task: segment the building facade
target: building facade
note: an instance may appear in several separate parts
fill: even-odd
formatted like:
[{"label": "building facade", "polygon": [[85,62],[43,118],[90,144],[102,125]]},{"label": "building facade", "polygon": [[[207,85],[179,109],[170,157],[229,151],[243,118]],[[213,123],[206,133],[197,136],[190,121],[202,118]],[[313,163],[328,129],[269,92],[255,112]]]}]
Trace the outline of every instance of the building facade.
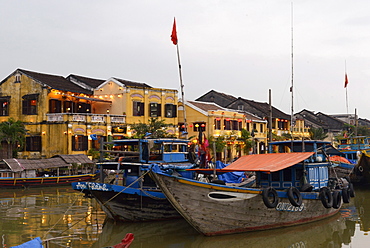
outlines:
[{"label": "building facade", "polygon": [[62,154],[88,154],[90,150],[99,150],[99,139],[131,137],[130,124],[139,122],[147,123],[150,117],[163,119],[169,124],[173,125],[169,132],[176,133],[177,129],[177,90],[154,88],[144,83],[137,83],[113,78],[106,80],[88,78],[75,75],[71,75],[66,78],[59,76],[18,69],[0,82],[0,123],[11,118],[22,121],[27,130],[25,147],[18,153],[18,157],[31,159],[46,158]]}]

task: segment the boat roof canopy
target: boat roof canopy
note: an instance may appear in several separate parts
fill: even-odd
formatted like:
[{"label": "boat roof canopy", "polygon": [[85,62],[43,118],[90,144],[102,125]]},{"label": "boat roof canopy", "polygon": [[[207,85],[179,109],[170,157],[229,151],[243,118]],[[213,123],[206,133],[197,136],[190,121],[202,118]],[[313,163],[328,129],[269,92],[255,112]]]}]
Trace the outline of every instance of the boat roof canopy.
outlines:
[{"label": "boat roof canopy", "polygon": [[308,158],[314,154],[314,152],[298,152],[294,153],[276,153],[264,154],[246,155],[239,158],[234,162],[219,171],[253,171],[274,172],[279,171],[286,168],[290,167]]}]

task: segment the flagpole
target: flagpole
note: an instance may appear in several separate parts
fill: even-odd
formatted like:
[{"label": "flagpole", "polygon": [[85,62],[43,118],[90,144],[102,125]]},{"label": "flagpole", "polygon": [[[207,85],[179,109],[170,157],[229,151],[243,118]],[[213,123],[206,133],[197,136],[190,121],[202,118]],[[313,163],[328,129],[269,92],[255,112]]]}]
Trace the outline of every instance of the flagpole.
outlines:
[{"label": "flagpole", "polygon": [[179,49],[177,34],[176,25],[176,21],[174,17],[174,20],[172,32],[170,38],[171,36],[171,41],[172,41],[175,46],[176,44],[177,52],[177,56],[179,71],[180,84],[182,101],[183,105],[184,126],[185,131],[184,129],[185,136],[187,139],[187,133],[188,135],[187,129],[186,110],[184,92],[184,87],[182,78],[182,74]]},{"label": "flagpole", "polygon": [[186,111],[185,101],[184,92],[184,87],[182,77],[182,73],[180,59],[179,47],[178,43],[176,44],[177,52],[178,63],[179,71],[180,85],[182,101],[183,103],[183,107],[184,123],[184,127],[186,134],[186,138],[187,136],[187,128]]}]

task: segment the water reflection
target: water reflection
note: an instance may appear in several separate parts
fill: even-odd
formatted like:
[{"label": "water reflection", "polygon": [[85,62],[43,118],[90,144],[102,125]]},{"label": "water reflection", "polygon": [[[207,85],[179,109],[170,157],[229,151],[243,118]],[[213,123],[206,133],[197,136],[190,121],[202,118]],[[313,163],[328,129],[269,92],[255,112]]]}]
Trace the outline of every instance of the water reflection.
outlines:
[{"label": "water reflection", "polygon": [[35,237],[40,237],[44,240],[56,237],[67,236],[67,238],[53,240],[48,247],[91,247],[91,244],[96,241],[98,236],[102,229],[102,226],[105,216],[104,214],[91,199],[87,199],[77,192],[73,191],[69,185],[64,187],[51,187],[43,189],[26,189],[0,190],[0,228],[3,247],[9,247],[13,245],[17,245],[27,241]]},{"label": "water reflection", "polygon": [[135,239],[130,248],[138,247],[143,248],[149,247],[153,248],[166,247],[202,247],[206,248],[233,247],[246,247],[250,248],[259,247],[293,248],[304,247],[366,247],[370,242],[370,238],[367,234],[370,227],[370,189],[356,189],[356,196],[350,204],[344,205],[339,214],[324,220],[300,226],[273,230],[212,237],[206,237],[198,233],[183,219],[154,222],[136,223],[115,223],[105,219],[105,215],[93,199],[85,198],[79,193],[66,186],[58,188],[15,190],[0,190],[0,235],[3,248],[20,244],[38,236],[43,239],[64,236],[68,238],[53,240],[49,248],[70,247],[88,247],[99,248],[113,245],[119,243],[129,232],[134,234]]},{"label": "water reflection", "polygon": [[196,232],[183,220],[145,223],[116,224],[107,222],[99,239],[92,247],[97,248],[107,246],[118,242],[124,237],[125,233],[131,232],[135,234],[135,239],[131,247],[174,247],[175,243],[177,247],[202,247],[206,248],[243,247],[341,247],[341,245],[350,243],[355,230],[355,221],[350,220],[343,218],[339,214],[329,219],[295,227],[285,228],[268,231],[262,231],[212,237],[206,237]]}]

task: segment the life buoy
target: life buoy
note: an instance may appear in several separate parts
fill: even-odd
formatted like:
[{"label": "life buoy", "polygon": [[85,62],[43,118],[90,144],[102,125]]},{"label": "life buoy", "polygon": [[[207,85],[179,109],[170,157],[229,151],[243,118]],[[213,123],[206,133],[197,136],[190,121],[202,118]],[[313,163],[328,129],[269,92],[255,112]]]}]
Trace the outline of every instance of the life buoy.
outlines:
[{"label": "life buoy", "polygon": [[271,208],[275,208],[277,206],[278,202],[278,195],[276,191],[273,187],[267,187],[269,188],[264,188],[262,192],[263,201],[266,206],[266,207]]},{"label": "life buoy", "polygon": [[332,195],[333,199],[333,208],[337,209],[340,208],[342,199],[340,192],[341,191],[336,191],[338,190],[334,191]]},{"label": "life buoy", "polygon": [[333,205],[333,197],[331,193],[329,188],[328,187],[325,187],[321,188],[319,193],[319,197],[322,203],[325,208],[331,208]]},{"label": "life buoy", "polygon": [[350,201],[350,192],[349,188],[343,188],[342,190],[342,194],[343,202],[345,203],[349,203]]},{"label": "life buoy", "polygon": [[353,186],[352,182],[351,184],[350,182],[348,186],[349,188],[350,197],[355,197],[355,192]]},{"label": "life buoy", "polygon": [[302,197],[298,189],[294,187],[289,187],[287,191],[288,198],[290,202],[293,206],[300,207],[302,204]]}]

